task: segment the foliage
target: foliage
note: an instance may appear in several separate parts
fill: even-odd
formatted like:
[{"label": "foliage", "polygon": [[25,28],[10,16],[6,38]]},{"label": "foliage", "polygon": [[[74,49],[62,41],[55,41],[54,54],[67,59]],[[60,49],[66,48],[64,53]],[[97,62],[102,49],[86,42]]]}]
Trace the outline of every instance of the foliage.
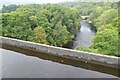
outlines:
[{"label": "foliage", "polygon": [[24,40],[28,40],[28,36],[30,36],[32,32],[31,27],[26,17],[23,15],[17,12],[12,12],[10,13],[6,13],[2,14],[2,21],[3,25],[2,30],[2,32],[3,30],[2,35],[6,37],[10,37]]},{"label": "foliage", "polygon": [[116,14],[118,13],[117,10],[113,9],[109,9],[111,10],[108,10],[102,13],[102,15],[97,18],[97,21],[96,26],[104,25],[109,23],[115,18],[119,15]]},{"label": "foliage", "polygon": [[30,36],[29,39],[30,40],[34,42],[45,44],[49,44],[48,43],[46,39],[46,34],[44,28],[43,28],[39,26],[37,27],[33,30],[33,36]]},{"label": "foliage", "polygon": [[[85,10],[88,12],[85,13],[91,17],[91,19],[92,23],[97,27],[97,31],[96,35],[93,39],[93,44],[91,46],[87,47],[77,46],[76,49],[79,50],[90,52],[92,52],[104,54],[109,55],[120,56],[120,53],[118,53],[118,45],[120,42],[117,41],[119,41],[118,38],[119,34],[118,36],[118,32],[120,33],[119,26],[119,21],[120,19],[118,17],[118,7],[117,3],[95,3],[95,4],[91,4],[95,6],[96,5],[96,7],[92,8],[94,7],[88,4],[86,8],[87,8],[87,9],[84,9]],[[79,5],[75,6],[76,8],[80,8],[81,6]],[[92,11],[91,12],[87,11],[87,10],[88,9],[92,9]],[[84,15],[83,12],[82,10],[82,12],[81,14]],[[83,7],[85,6],[82,6],[82,9],[84,8]]]},{"label": "foliage", "polygon": [[82,51],[89,52],[99,53],[98,49],[95,49],[91,47],[84,47],[78,46],[74,49]]},{"label": "foliage", "polygon": [[62,46],[71,40],[75,35],[79,28],[79,17],[78,13],[76,9],[69,8],[64,6],[56,5],[57,4],[53,5],[50,4],[43,6],[41,9],[40,8],[36,14],[37,21],[37,25],[43,27],[45,30],[47,37],[47,41],[48,41],[50,45],[58,46]]},{"label": "foliage", "polygon": [[40,8],[35,8],[35,4],[34,7],[31,5],[27,5],[21,6],[14,11],[13,11],[9,13],[3,13],[2,15],[3,31],[2,35],[8,37],[16,38],[18,39],[27,40],[39,43],[52,45],[57,46],[62,46],[68,42],[74,37],[80,26],[79,25],[79,18],[78,11],[76,9],[70,8],[63,6],[62,6],[55,4],[56,5],[46,4],[48,5],[44,5]]},{"label": "foliage", "polygon": [[74,37],[70,34],[71,33],[67,31],[66,26],[62,26],[61,22],[58,22],[54,30],[53,31],[52,36],[53,34],[54,45],[57,45],[62,47],[62,44],[66,44],[67,42],[73,38]]},{"label": "foliage", "polygon": [[114,28],[112,29],[107,28],[105,29],[96,33],[98,34],[94,37],[93,42],[92,48],[93,46],[93,48],[98,50],[100,52],[98,53],[110,55],[114,55],[118,56],[119,55],[120,57],[120,54],[118,54],[118,34],[117,29]]},{"label": "foliage", "polygon": [[6,6],[4,4],[2,8],[2,13],[8,13],[14,11],[18,8],[20,7],[14,4],[11,5]]},{"label": "foliage", "polygon": [[0,14],[0,36],[2,36],[2,14]]}]

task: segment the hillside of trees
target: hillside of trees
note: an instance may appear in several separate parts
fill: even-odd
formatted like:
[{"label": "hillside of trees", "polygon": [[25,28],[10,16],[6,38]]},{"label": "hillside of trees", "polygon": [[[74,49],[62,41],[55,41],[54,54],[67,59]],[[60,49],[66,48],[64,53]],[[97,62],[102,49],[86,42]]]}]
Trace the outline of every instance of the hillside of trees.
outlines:
[{"label": "hillside of trees", "polygon": [[[39,4],[25,5],[18,5],[20,6],[12,5],[6,6],[4,5],[2,10],[2,14],[0,14],[1,17],[2,15],[2,36],[19,39],[29,41],[45,44],[61,47],[70,41],[74,38],[77,32],[80,28],[80,16],[90,16],[90,19],[93,25],[96,26],[97,30],[96,35],[97,36],[93,37],[93,43],[91,46],[87,47],[78,46],[74,49],[90,52],[92,52],[109,55],[120,56],[120,53],[118,53],[119,48],[118,45],[120,42],[118,37],[120,37],[120,30],[118,30],[119,26],[120,19],[118,16],[118,8],[119,10],[118,2],[101,2],[97,3],[89,2],[66,2],[68,3],[53,4],[49,4],[43,5]],[[118,34],[119,32],[119,36]]]},{"label": "hillside of trees", "polygon": [[[96,26],[97,30],[96,36],[94,37],[93,38],[93,44],[91,46],[87,47],[85,47],[77,46],[76,49],[79,50],[90,52],[92,52],[104,54],[111,55],[120,56],[120,53],[118,53],[118,46],[120,42],[117,41],[119,41],[118,37],[119,36],[120,36],[120,31],[119,29],[118,31],[120,19],[118,16],[118,11],[119,7],[118,4],[120,3],[115,3],[109,2],[105,3],[101,2],[102,3],[79,3],[71,4],[73,3],[65,4],[65,3],[62,5],[66,5],[70,7],[74,7],[75,9],[79,10],[79,14],[85,16],[90,16],[92,23],[92,24]],[[118,32],[119,34],[118,36],[118,34]]]},{"label": "hillside of trees", "polygon": [[54,46],[58,46],[60,47],[67,43],[69,41],[73,39],[80,26],[79,24],[80,18],[80,17],[77,10],[76,9],[63,6],[57,5],[59,4],[53,4],[55,5],[47,4],[49,5],[45,5],[37,9],[30,5],[27,5],[21,6],[14,11],[10,11],[8,14],[8,12],[4,12],[2,15],[2,24],[3,22],[2,29],[2,36],[8,37],[15,38],[23,40],[31,41],[39,43],[52,45]]}]

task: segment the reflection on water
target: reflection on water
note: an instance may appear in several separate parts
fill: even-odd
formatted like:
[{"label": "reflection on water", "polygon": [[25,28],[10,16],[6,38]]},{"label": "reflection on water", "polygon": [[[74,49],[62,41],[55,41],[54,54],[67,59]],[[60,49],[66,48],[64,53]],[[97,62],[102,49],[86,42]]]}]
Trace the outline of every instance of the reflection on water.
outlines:
[{"label": "reflection on water", "polygon": [[[2,64],[3,77],[6,78],[114,78],[115,76],[110,75],[94,71],[88,70],[81,68],[75,67],[68,65],[62,64],[49,60],[49,56],[47,56],[48,58],[48,60],[47,60],[41,59],[45,57],[40,58],[31,56],[28,56],[24,54],[16,52],[3,49],[0,50],[2,50],[3,66]],[[64,59],[61,58],[61,60],[59,59],[61,62],[64,62]],[[43,56],[43,55],[39,53],[39,56]],[[36,54],[35,52],[33,55]],[[56,59],[58,58],[53,58]],[[44,58],[46,59],[46,57]]]},{"label": "reflection on water", "polygon": [[74,48],[77,46],[90,46],[92,42],[91,39],[92,41],[92,37],[96,35],[95,31],[91,29],[91,25],[87,23],[87,21],[86,20],[82,20],[81,23],[81,27],[80,31],[76,34],[76,36],[73,47]]}]

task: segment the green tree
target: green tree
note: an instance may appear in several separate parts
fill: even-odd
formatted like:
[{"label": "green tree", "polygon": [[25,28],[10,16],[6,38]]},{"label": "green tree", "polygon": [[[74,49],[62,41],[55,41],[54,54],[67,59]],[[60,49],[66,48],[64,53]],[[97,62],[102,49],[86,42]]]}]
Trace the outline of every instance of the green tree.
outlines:
[{"label": "green tree", "polygon": [[12,12],[10,13],[4,13],[2,16],[2,21],[3,25],[2,30],[3,31],[2,34],[4,36],[14,38],[25,40],[28,40],[28,36],[30,36],[32,32],[31,27],[28,21],[26,21],[26,18],[21,14],[16,12]]},{"label": "green tree", "polygon": [[120,56],[120,54],[118,54],[118,33],[116,28],[112,29],[107,28],[101,31],[97,32],[97,35],[94,37],[93,42],[92,48],[93,46],[93,48],[98,50],[99,52],[99,53],[103,54],[112,55]]},{"label": "green tree", "polygon": [[44,29],[41,27],[39,26],[35,28],[33,32],[33,36],[29,37],[31,41],[44,44],[48,44],[47,39],[46,41],[46,36],[47,36]]},{"label": "green tree", "polygon": [[18,8],[20,7],[14,4],[10,5],[7,5],[9,6],[3,5],[2,9],[2,13],[8,13],[14,11]]},{"label": "green tree", "polygon": [[56,25],[55,30],[54,28],[52,35],[53,35],[54,43],[55,47],[56,45],[61,47],[65,44],[74,37],[67,31],[66,26],[62,26],[61,22],[58,22]]},{"label": "green tree", "polygon": [[[78,12],[76,9],[70,8],[64,6],[56,5],[58,4],[53,5],[49,4],[42,7],[42,8],[38,10],[36,15],[37,21],[37,25],[43,27],[47,35],[47,41],[48,41],[50,45],[58,46],[62,46],[72,39],[73,38],[78,30],[79,26],[79,19],[80,21],[79,17]],[[64,32],[64,36],[63,34]],[[59,38],[60,36],[60,40]],[[72,38],[71,37],[72,35]]]},{"label": "green tree", "polygon": [[20,13],[20,14],[25,16],[26,18],[30,18],[28,17],[35,15],[36,11],[37,10],[30,5],[24,5],[22,6],[18,8],[17,8],[16,12]]},{"label": "green tree", "polygon": [[104,12],[103,13],[100,17],[99,15],[96,25],[98,27],[101,25],[109,24],[112,20],[114,18],[118,16],[118,13],[116,9],[112,9],[108,10]]}]

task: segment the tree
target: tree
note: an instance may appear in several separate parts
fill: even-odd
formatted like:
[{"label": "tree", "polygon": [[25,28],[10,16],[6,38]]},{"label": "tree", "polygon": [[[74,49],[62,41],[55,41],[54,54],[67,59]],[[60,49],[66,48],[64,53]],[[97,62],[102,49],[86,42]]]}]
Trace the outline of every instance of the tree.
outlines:
[{"label": "tree", "polygon": [[120,56],[120,54],[118,54],[118,33],[116,28],[112,29],[105,28],[107,29],[105,29],[96,33],[98,34],[94,37],[93,42],[92,48],[93,46],[93,48],[98,50],[99,52],[99,53],[103,54],[112,55]]},{"label": "tree", "polygon": [[31,26],[32,30],[34,30],[37,26],[37,20],[36,16],[30,16],[29,18],[29,22]]},{"label": "tree", "polygon": [[39,26],[35,28],[33,32],[33,36],[30,37],[30,39],[31,41],[43,44],[48,44],[47,39],[46,41],[46,36],[47,36],[44,29],[41,27]]},{"label": "tree", "polygon": [[2,36],[2,14],[0,14],[0,36]]},{"label": "tree", "polygon": [[118,17],[117,17],[113,19],[111,23],[114,27],[119,28],[120,22],[120,18]]},{"label": "tree", "polygon": [[62,6],[55,4],[53,5],[49,4],[42,7],[42,8],[38,10],[36,15],[37,21],[37,25],[43,27],[47,35],[47,41],[48,41],[50,45],[58,46],[62,46],[71,40],[78,30],[79,26],[79,19],[80,21],[79,17],[78,12],[77,10],[72,8],[73,9],[63,6]]},{"label": "tree", "polygon": [[67,31],[66,26],[62,26],[61,22],[58,22],[56,25],[55,30],[54,28],[52,35],[53,35],[54,43],[55,47],[56,45],[61,47],[65,44],[74,37]]},{"label": "tree", "polygon": [[102,7],[99,6],[94,9],[93,10],[91,14],[90,12],[90,16],[93,24],[96,24],[97,17],[98,18],[102,13],[104,11]]},{"label": "tree", "polygon": [[9,13],[16,10],[16,9],[20,7],[14,4],[11,5],[6,6],[4,5],[3,4],[2,13]]},{"label": "tree", "polygon": [[3,36],[14,38],[25,40],[28,40],[28,36],[30,36],[32,32],[31,27],[28,21],[26,21],[26,17],[25,17],[21,14],[16,12],[13,12],[9,13],[4,13],[2,17],[3,29],[2,27],[3,33],[2,32]]},{"label": "tree", "polygon": [[112,9],[108,10],[104,12],[103,13],[100,17],[99,15],[96,25],[98,27],[101,25],[109,24],[112,20],[114,18],[118,16],[118,13],[116,9]]}]

